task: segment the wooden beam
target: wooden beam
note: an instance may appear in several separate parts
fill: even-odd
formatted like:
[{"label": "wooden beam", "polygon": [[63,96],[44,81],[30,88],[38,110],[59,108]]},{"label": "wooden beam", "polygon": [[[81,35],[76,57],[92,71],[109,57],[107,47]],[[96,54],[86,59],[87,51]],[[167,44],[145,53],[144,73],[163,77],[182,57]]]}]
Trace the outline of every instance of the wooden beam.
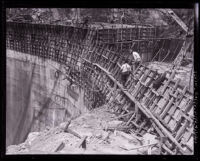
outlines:
[{"label": "wooden beam", "polygon": [[99,65],[95,63],[93,64],[96,66],[106,73],[109,78],[117,84],[117,85],[130,100],[136,104],[134,105],[137,105],[141,111],[145,114],[147,118],[152,120],[161,130],[173,143],[177,146],[182,154],[184,154],[185,153],[183,149],[176,139],[172,136],[172,135],[160,122],[150,111],[150,110],[142,106],[129,92],[125,91],[124,90],[121,84],[120,84],[110,75],[109,75],[107,71]]},{"label": "wooden beam", "polygon": [[147,147],[151,147],[157,145],[159,143],[154,143],[150,144],[144,145],[137,147],[135,147],[131,149],[128,149],[124,147],[119,146],[122,148],[126,150],[130,150],[128,151],[132,150],[136,150]]}]

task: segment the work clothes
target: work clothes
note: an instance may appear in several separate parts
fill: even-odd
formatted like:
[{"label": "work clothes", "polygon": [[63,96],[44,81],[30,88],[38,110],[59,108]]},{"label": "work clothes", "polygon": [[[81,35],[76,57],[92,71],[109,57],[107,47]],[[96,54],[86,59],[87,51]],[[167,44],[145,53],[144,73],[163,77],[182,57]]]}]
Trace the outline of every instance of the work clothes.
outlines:
[{"label": "work clothes", "polygon": [[122,65],[121,68],[122,72],[121,79],[123,85],[125,88],[125,84],[130,74],[131,70],[131,66],[128,64],[126,63]]},{"label": "work clothes", "polygon": [[133,57],[135,62],[140,62],[141,60],[141,59],[140,55],[136,52],[132,52]]},{"label": "work clothes", "polygon": [[139,54],[136,52],[132,52],[133,58],[134,58],[133,63],[134,64],[133,67],[134,70],[138,67],[141,62],[141,58]]},{"label": "work clothes", "polygon": [[131,70],[131,66],[128,64],[126,63],[121,66],[122,73],[126,72],[130,72]]},{"label": "work clothes", "polygon": [[122,83],[125,88],[125,86],[126,82],[130,74],[130,72],[126,72],[122,73]]}]

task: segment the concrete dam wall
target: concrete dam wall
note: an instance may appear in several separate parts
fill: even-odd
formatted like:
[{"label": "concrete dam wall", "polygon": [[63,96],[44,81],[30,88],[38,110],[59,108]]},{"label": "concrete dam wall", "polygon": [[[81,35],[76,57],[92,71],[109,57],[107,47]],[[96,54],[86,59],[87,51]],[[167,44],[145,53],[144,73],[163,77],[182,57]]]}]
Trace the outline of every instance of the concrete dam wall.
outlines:
[{"label": "concrete dam wall", "polygon": [[44,130],[46,126],[52,127],[56,126],[70,117],[74,118],[78,116],[87,110],[84,105],[83,96],[83,89],[71,86],[70,87],[70,82],[66,80],[62,80],[65,75],[57,73],[57,69],[63,70],[63,67],[57,63],[52,61],[43,60],[40,58],[11,50],[7,50],[7,64],[6,69],[7,75],[6,79],[7,93],[6,130],[6,145],[17,144],[25,140],[29,132],[34,131],[39,131]]},{"label": "concrete dam wall", "polygon": [[[142,64],[129,76],[127,83],[128,90],[124,90],[119,81],[121,75],[120,68],[124,59],[128,59],[129,55],[116,48],[120,42],[112,44],[103,42],[99,41],[103,37],[107,39],[107,34],[103,35],[97,35],[98,29],[79,27],[81,26],[66,26],[38,24],[7,23],[7,35],[6,39],[7,51],[7,114],[7,145],[20,143],[25,139],[27,134],[31,131],[43,130],[47,126],[55,126],[69,117],[76,117],[82,113],[93,108],[100,106],[106,103],[110,107],[115,107],[117,99],[120,104],[116,111],[126,123],[127,127],[137,133],[142,135],[152,128],[156,134],[160,137],[166,136],[167,138],[161,146],[163,154],[193,154],[193,125],[194,117],[193,94],[189,91],[187,86],[182,86],[180,79],[175,78],[176,72],[175,70],[170,71],[157,89],[153,88],[154,83],[162,75],[152,68]],[[132,39],[132,43],[144,41],[150,41],[148,37],[143,38],[140,37]],[[104,29],[105,33],[120,29],[121,28],[112,28]],[[150,52],[149,56],[153,57],[152,51],[146,45],[144,50]],[[148,53],[142,52],[142,59],[146,60]],[[117,32],[120,36],[127,35],[123,32]],[[135,28],[133,27],[124,29],[129,31]],[[128,42],[123,40],[124,44]]]},{"label": "concrete dam wall", "polygon": [[[83,37],[85,37],[85,31],[83,34],[79,34],[73,27],[63,28],[67,30],[65,32],[57,26],[43,25],[34,25],[28,24],[8,23],[7,28],[6,47],[7,45],[7,66],[6,70],[7,74],[6,82],[7,90],[6,125],[6,146],[13,144],[19,144],[25,140],[29,132],[34,131],[39,131],[43,130],[48,126],[52,127],[57,125],[69,117],[73,118],[78,116],[82,112],[86,111],[84,99],[84,93],[80,86],[75,84],[79,79],[76,75],[77,71],[77,67],[80,67],[79,55],[82,50],[77,44],[83,43]],[[73,76],[69,78],[65,77],[71,75]]]},{"label": "concrete dam wall", "polygon": [[43,130],[47,126],[55,126],[62,122],[69,117],[77,117],[81,113],[87,110],[85,106],[90,107],[94,102],[92,99],[94,93],[89,90],[84,88],[91,85],[90,80],[81,86],[84,75],[80,79],[80,70],[82,66],[81,61],[81,56],[83,56],[90,51],[94,51],[94,46],[93,44],[96,30],[92,29],[69,26],[29,24],[8,22],[6,35],[7,59],[7,94],[6,141],[6,145],[17,144],[23,142],[26,138],[29,132]]}]

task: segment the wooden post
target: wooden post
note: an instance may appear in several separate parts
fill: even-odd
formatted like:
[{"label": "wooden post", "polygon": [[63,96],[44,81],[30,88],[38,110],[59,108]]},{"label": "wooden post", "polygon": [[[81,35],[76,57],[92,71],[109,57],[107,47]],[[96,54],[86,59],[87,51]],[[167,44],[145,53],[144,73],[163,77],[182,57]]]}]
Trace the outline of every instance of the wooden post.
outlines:
[{"label": "wooden post", "polygon": [[[178,147],[180,152],[183,154],[184,154],[184,151],[180,144],[167,129],[161,124],[159,120],[155,118],[155,116],[151,113],[149,109],[145,108],[142,106],[140,104],[131,94],[126,91],[124,91],[122,90],[123,88],[119,83],[115,81],[115,79],[111,76],[107,74],[110,79],[117,83],[118,87],[123,91],[124,95],[125,93],[128,98],[129,96],[129,99],[133,101],[146,116],[147,118],[151,118],[153,122],[157,125],[168,138]],[[96,65],[96,66],[106,73],[108,72],[97,64]],[[171,78],[172,78],[175,73],[172,73]]]},{"label": "wooden post", "polygon": [[66,124],[64,130],[64,132],[67,132],[69,126],[71,122],[71,118]]},{"label": "wooden post", "polygon": [[86,136],[85,137],[84,136],[80,142],[80,143],[79,147],[83,147],[81,148],[86,149],[86,142],[87,136]]},{"label": "wooden post", "polygon": [[63,142],[56,148],[55,152],[61,151],[65,146],[65,144]]}]

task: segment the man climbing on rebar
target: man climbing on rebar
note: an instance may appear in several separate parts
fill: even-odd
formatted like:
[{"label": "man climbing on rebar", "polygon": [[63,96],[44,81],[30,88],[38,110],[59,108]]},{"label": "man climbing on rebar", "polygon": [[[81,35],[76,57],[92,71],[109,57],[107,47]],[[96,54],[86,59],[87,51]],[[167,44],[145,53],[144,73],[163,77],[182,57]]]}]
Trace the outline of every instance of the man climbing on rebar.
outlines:
[{"label": "man climbing on rebar", "polygon": [[133,65],[133,70],[134,70],[138,67],[141,62],[141,58],[138,52],[134,51],[131,49],[129,50],[133,57],[133,63],[132,61]]},{"label": "man climbing on rebar", "polygon": [[127,80],[129,76],[131,71],[131,67],[128,63],[128,59],[127,58],[124,62],[124,63],[121,67],[121,73],[122,71],[121,78],[124,89],[125,87],[126,89],[125,85]]}]

